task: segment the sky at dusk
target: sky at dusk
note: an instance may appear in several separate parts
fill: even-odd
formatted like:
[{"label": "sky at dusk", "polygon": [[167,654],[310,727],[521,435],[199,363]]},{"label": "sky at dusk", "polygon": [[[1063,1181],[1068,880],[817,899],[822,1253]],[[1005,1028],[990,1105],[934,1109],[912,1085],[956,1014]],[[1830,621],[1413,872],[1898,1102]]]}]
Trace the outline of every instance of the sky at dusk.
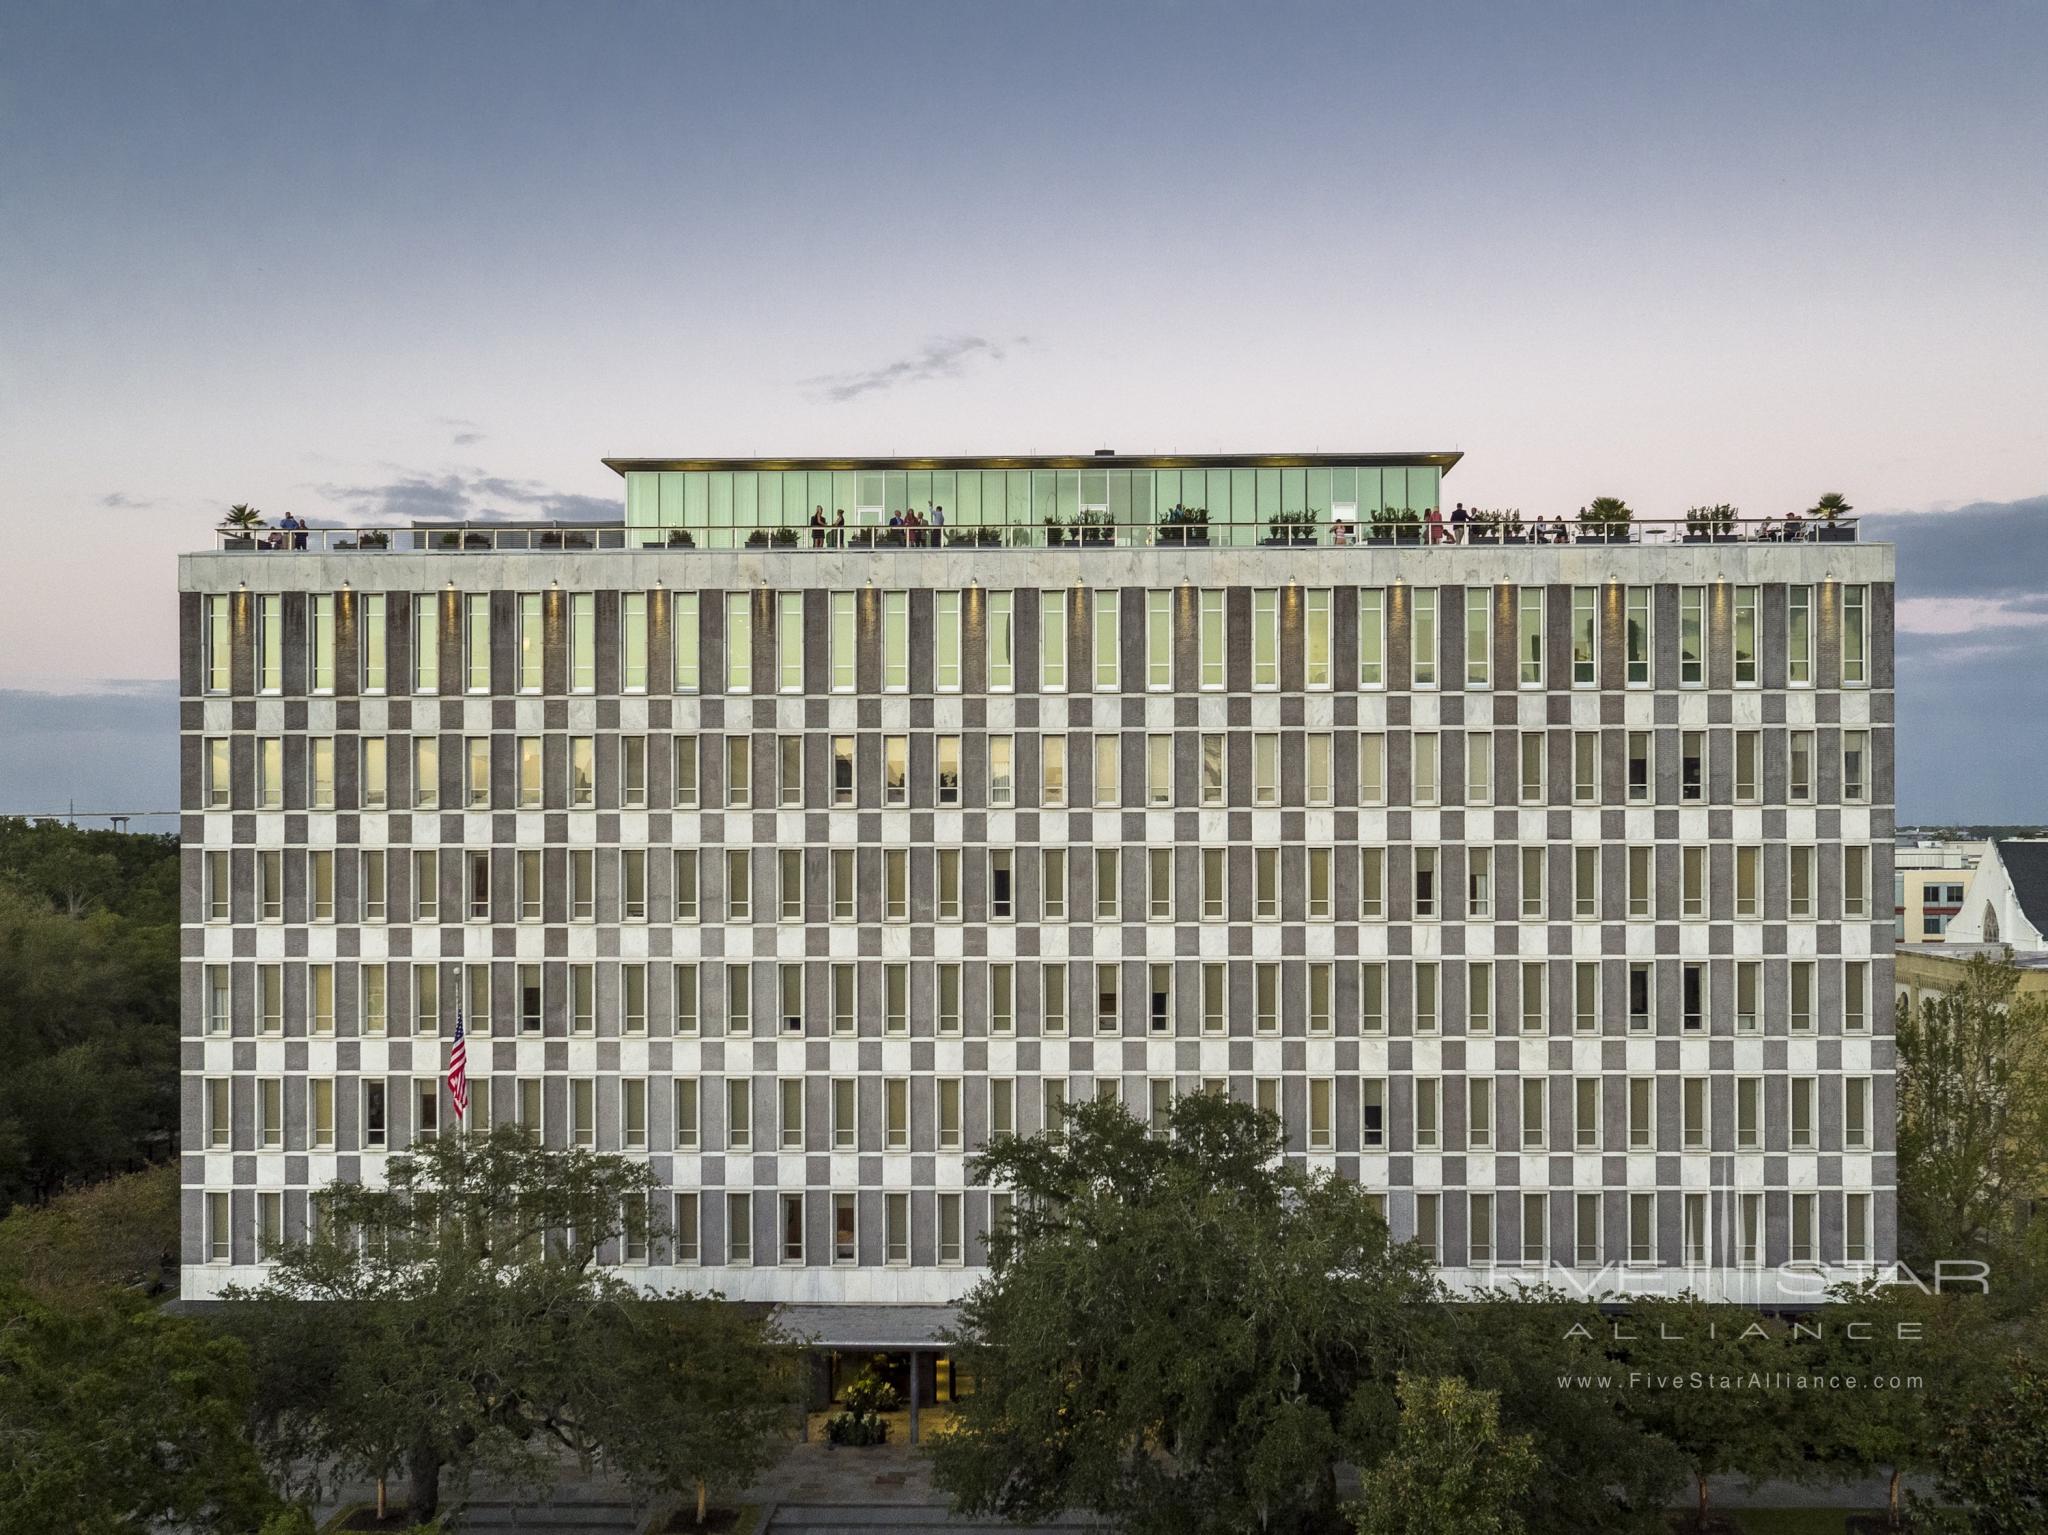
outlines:
[{"label": "sky at dusk", "polygon": [[133,809],[175,802],[174,563],[234,500],[327,523],[452,514],[616,515],[622,488],[601,455],[1460,449],[1446,497],[1552,515],[1610,493],[1655,516],[1718,500],[1775,515],[1838,488],[1900,543],[1900,819],[2048,820],[2048,668],[2048,175],[2048,9],[2037,5],[1204,5],[10,4],[0,15],[0,500],[12,590],[0,609],[0,812],[110,797]]}]

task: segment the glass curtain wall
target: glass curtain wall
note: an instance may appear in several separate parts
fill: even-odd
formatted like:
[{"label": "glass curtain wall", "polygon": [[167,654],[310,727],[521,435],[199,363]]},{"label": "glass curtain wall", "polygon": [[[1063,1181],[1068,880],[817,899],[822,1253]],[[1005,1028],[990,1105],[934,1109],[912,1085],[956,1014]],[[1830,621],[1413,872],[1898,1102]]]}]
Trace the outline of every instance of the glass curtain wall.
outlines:
[{"label": "glass curtain wall", "polygon": [[932,525],[940,514],[947,545],[1016,546],[1102,542],[1201,543],[1250,546],[1281,538],[1281,528],[1312,525],[1314,542],[1329,541],[1333,524],[1365,524],[1380,508],[1420,516],[1439,504],[1440,470],[1434,466],[1378,467],[1321,466],[1160,469],[1034,469],[630,472],[626,478],[626,524],[636,543],[721,548],[811,543],[814,512],[847,530],[846,542],[859,547],[913,508]]}]

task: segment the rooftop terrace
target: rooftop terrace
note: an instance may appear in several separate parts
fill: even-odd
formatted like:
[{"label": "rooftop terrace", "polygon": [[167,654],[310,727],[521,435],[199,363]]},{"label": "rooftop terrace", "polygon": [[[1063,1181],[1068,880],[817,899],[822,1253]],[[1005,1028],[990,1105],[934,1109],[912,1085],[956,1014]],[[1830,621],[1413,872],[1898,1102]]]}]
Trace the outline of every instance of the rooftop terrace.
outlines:
[{"label": "rooftop terrace", "polygon": [[605,459],[626,483],[622,518],[603,522],[491,521],[360,527],[235,527],[220,533],[224,549],[483,551],[647,549],[882,550],[1036,549],[1634,544],[1854,541],[1853,517],[1742,518],[1732,506],[1696,507],[1677,517],[1641,518],[1611,497],[1550,517],[1443,505],[1442,479],[1461,459],[1458,453],[1148,456],[1103,452],[1079,457],[791,459]]}]

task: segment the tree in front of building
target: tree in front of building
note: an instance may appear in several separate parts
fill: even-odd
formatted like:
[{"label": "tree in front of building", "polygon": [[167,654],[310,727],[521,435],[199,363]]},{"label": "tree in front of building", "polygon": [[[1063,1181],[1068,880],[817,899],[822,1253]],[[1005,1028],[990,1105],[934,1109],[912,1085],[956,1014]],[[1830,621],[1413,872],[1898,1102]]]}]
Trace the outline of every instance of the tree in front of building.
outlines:
[{"label": "tree in front of building", "polygon": [[1060,1133],[998,1142],[971,1164],[975,1179],[1015,1191],[1014,1214],[990,1234],[990,1273],[963,1301],[955,1348],[977,1385],[931,1450],[935,1479],[962,1511],[1028,1521],[1081,1507],[1133,1531],[1186,1532],[1325,1530],[1341,1519],[1336,1466],[1374,1461],[1394,1442],[1396,1378],[1445,1354],[1429,1261],[1411,1245],[1395,1245],[1369,1194],[1353,1183],[1284,1163],[1277,1119],[1216,1095],[1192,1094],[1175,1104],[1164,1133],[1154,1133],[1110,1100],[1074,1107]]},{"label": "tree in front of building", "polygon": [[2039,1535],[2048,1530],[2048,1374],[2035,1359],[2024,1353],[2008,1357],[1985,1392],[1942,1430],[1935,1451],[1936,1488],[1940,1501],[1951,1506],[1943,1523],[1976,1535]]},{"label": "tree in front of building", "polygon": [[[410,1485],[410,1516],[424,1523],[440,1510],[444,1472],[458,1501],[480,1470],[506,1485],[537,1488],[549,1483],[564,1451],[584,1457],[613,1449],[641,1476],[701,1481],[748,1460],[731,1447],[763,1433],[764,1418],[740,1402],[753,1380],[757,1333],[712,1319],[706,1304],[642,1297],[599,1264],[623,1239],[646,1240],[653,1178],[646,1166],[619,1157],[537,1146],[516,1126],[442,1136],[389,1159],[384,1187],[332,1184],[319,1198],[313,1237],[278,1253],[262,1289],[239,1296],[238,1316],[263,1366],[260,1420],[274,1464],[316,1466],[380,1481],[402,1469]],[[647,1445],[640,1415],[655,1414],[676,1440],[659,1462]]]},{"label": "tree in front of building", "polygon": [[693,1502],[695,1523],[705,1523],[711,1488],[742,1488],[757,1479],[782,1454],[797,1411],[797,1355],[762,1310],[743,1308],[714,1297],[681,1295],[631,1299],[610,1314],[605,1367],[591,1374],[582,1411],[602,1449],[605,1465],[648,1499],[685,1499]]},{"label": "tree in front of building", "polygon": [[1796,1467],[1797,1447],[1786,1421],[1785,1393],[1769,1384],[1789,1363],[1781,1336],[1751,1307],[1706,1301],[1688,1294],[1677,1296],[1634,1299],[1614,1337],[1627,1382],[1626,1408],[1636,1421],[1674,1446],[1691,1472],[1695,1485],[1697,1529],[1707,1530],[1710,1512],[1709,1479],[1717,1475],[1738,1474],[1753,1484]]},{"label": "tree in front of building", "polygon": [[241,1345],[194,1319],[172,1316],[137,1299],[108,1292],[54,1303],[11,1286],[0,1293],[0,1531],[65,1531],[80,1535],[135,1535],[166,1528],[234,1535],[255,1529],[276,1505],[262,1465],[246,1434],[250,1392],[248,1361]]},{"label": "tree in front of building", "polygon": [[1897,1020],[1898,1194],[1903,1254],[1918,1272],[1945,1260],[2017,1258],[2024,1211],[2048,1191],[2048,1002],[2018,993],[2020,973],[2013,963],[1975,955],[1955,989],[1910,1008]]},{"label": "tree in front of building", "polygon": [[1675,1449],[1624,1411],[1629,1391],[1608,1353],[1613,1324],[1593,1301],[1550,1286],[1517,1285],[1472,1296],[1450,1310],[1458,1371],[1465,1381],[1497,1398],[1500,1420],[1510,1432],[1527,1433],[1535,1450],[1535,1469],[1516,1505],[1526,1528],[1537,1535],[1668,1535],[1668,1507],[1687,1482],[1687,1468]]},{"label": "tree in front of building", "polygon": [[1835,1286],[1828,1294],[1834,1304],[1815,1313],[1788,1340],[1791,1369],[1830,1383],[1804,1392],[1790,1426],[1804,1444],[1805,1459],[1845,1480],[1881,1477],[1886,1481],[1889,1522],[1897,1528],[1904,1520],[1904,1476],[1931,1468],[1944,1426],[1964,1415],[1990,1386],[1987,1350],[1997,1336],[1991,1309],[1979,1295],[1930,1293],[1914,1286],[1873,1281]]},{"label": "tree in front of building", "polygon": [[1457,1377],[1404,1377],[1399,1380],[1400,1422],[1396,1446],[1362,1475],[1360,1497],[1345,1510],[1358,1535],[1521,1535],[1526,1528],[1521,1511],[1539,1467],[1531,1436],[1501,1431],[1499,1396],[1473,1387]]}]

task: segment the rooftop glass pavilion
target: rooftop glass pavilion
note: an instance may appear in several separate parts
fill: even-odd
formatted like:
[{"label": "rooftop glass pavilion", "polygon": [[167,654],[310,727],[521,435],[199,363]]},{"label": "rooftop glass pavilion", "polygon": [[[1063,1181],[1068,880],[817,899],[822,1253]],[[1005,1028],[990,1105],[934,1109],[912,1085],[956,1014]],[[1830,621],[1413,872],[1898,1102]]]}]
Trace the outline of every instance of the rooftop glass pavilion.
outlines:
[{"label": "rooftop glass pavilion", "polygon": [[[970,530],[990,530],[986,542],[1042,543],[1071,531],[1107,527],[1126,530],[1204,523],[1212,543],[1252,545],[1262,541],[1273,524],[1311,521],[1319,528],[1366,521],[1383,508],[1420,517],[1439,503],[1441,477],[1459,460],[1457,453],[1338,454],[791,460],[605,460],[626,482],[627,532],[683,531],[699,547],[741,547],[753,535],[786,530],[800,538],[818,508],[831,523],[843,512],[847,529],[886,527],[893,516],[915,509],[924,518],[941,508],[950,542]],[[1137,542],[1127,531],[1107,541]]]}]

